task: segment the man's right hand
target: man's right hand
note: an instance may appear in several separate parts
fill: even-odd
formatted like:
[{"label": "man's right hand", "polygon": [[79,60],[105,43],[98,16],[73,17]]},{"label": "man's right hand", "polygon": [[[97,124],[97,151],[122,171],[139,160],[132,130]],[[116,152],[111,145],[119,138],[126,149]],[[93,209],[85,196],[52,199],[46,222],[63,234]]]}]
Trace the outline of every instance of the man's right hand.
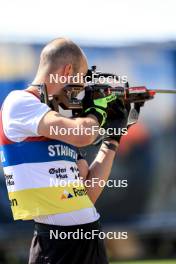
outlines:
[{"label": "man's right hand", "polygon": [[110,103],[115,102],[116,98],[116,95],[111,94],[107,96],[103,96],[99,98],[94,99],[94,94],[93,89],[91,86],[87,86],[85,89],[85,96],[82,101],[83,112],[83,116],[86,116],[91,114],[95,116],[97,119],[99,123],[100,127],[101,127],[105,124],[107,117],[107,113],[108,107]]}]

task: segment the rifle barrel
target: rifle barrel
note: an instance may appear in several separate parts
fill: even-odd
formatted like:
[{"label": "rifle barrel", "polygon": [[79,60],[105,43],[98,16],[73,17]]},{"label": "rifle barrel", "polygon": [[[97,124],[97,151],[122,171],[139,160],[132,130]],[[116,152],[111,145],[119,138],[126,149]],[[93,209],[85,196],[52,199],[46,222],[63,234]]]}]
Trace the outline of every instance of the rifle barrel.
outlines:
[{"label": "rifle barrel", "polygon": [[176,90],[174,89],[167,89],[169,90],[163,89],[151,89],[157,93],[162,93],[166,94],[164,93],[169,94],[176,94]]}]

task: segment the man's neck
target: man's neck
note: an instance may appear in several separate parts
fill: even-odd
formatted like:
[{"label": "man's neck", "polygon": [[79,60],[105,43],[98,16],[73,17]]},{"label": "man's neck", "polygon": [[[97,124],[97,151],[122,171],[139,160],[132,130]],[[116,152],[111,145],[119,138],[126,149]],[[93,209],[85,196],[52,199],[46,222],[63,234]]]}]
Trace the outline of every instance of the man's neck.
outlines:
[{"label": "man's neck", "polygon": [[36,96],[36,97],[40,98],[40,93],[38,87],[39,89],[39,87],[31,85],[25,90],[29,92],[30,92]]}]

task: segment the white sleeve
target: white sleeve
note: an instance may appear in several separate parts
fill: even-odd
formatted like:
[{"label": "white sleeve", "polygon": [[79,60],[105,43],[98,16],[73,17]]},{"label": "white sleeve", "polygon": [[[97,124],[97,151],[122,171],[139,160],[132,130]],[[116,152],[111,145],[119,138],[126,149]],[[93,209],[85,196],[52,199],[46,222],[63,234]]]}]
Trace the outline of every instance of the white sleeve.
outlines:
[{"label": "white sleeve", "polygon": [[5,134],[8,139],[17,142],[23,141],[26,137],[39,136],[37,130],[38,132],[38,127],[39,123],[42,118],[47,112],[51,110],[46,104],[40,102],[40,100],[32,94],[29,93],[23,90],[24,91],[14,91],[9,94],[5,100],[3,104],[2,111],[2,117],[3,129]]}]

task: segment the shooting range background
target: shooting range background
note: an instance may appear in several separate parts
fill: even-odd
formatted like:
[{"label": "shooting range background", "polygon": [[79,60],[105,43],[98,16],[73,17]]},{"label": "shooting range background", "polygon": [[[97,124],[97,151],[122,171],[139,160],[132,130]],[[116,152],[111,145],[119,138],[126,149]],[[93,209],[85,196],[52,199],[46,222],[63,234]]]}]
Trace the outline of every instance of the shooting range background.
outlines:
[{"label": "shooting range background", "polygon": [[[111,173],[111,179],[122,180],[128,180],[128,188],[106,188],[97,204],[105,230],[114,231],[128,231],[129,238],[125,241],[121,240],[106,242],[108,253],[111,260],[128,259],[149,259],[176,258],[176,136],[176,95],[156,95],[155,99],[147,103],[141,112],[139,123],[136,127],[130,130],[127,138],[122,143]],[[148,21],[148,26],[152,33],[144,26],[146,36],[141,28],[137,27],[137,19],[132,24],[136,25],[132,34],[130,35],[131,27],[128,27],[132,20],[128,19],[128,26],[123,24],[124,34],[121,29],[116,31],[111,34],[100,28],[95,30],[92,23],[86,37],[82,32],[83,28],[78,22],[74,25],[79,32],[68,34],[68,28],[60,27],[57,33],[53,31],[53,24],[50,31],[46,20],[41,21],[46,25],[46,33],[42,37],[40,30],[42,24],[40,22],[32,36],[32,31],[28,25],[25,32],[15,30],[21,27],[17,20],[14,24],[14,28],[9,26],[11,22],[3,20],[4,13],[2,11],[2,22],[0,28],[0,106],[5,97],[13,89],[24,89],[33,80],[39,60],[39,55],[43,46],[49,40],[60,35],[64,35],[72,38],[82,47],[88,58],[89,66],[97,65],[98,70],[113,72],[119,75],[127,75],[130,85],[144,85],[148,88],[175,89],[176,85],[176,47],[175,36],[171,30],[173,26],[171,1],[168,2],[164,18],[163,1],[153,1],[153,7],[157,7],[160,13],[155,13],[156,19],[161,16],[159,23],[160,35],[152,31],[152,26],[155,30],[153,8],[151,11],[151,21]],[[1,168],[0,181],[0,263],[26,263],[28,249],[32,235],[33,222],[13,222],[3,175]],[[98,147],[91,146],[86,149],[89,163],[95,157]],[[149,6],[145,3],[145,7],[132,10],[138,13],[138,18],[142,16],[141,10],[149,10]],[[105,17],[104,12],[105,7],[103,3],[100,20]],[[120,16],[114,23],[114,27],[119,28]],[[8,14],[13,22],[12,6]],[[110,1],[115,10],[115,1]],[[89,29],[84,20],[84,28]],[[95,1],[95,10],[99,1]],[[145,17],[144,15],[141,23],[144,24]],[[21,19],[26,19],[23,12]],[[111,9],[112,17],[116,15]],[[22,11],[21,4],[17,6]],[[2,30],[3,22],[6,27]],[[132,3],[139,4],[136,0]],[[109,14],[107,19],[112,19]]]}]

